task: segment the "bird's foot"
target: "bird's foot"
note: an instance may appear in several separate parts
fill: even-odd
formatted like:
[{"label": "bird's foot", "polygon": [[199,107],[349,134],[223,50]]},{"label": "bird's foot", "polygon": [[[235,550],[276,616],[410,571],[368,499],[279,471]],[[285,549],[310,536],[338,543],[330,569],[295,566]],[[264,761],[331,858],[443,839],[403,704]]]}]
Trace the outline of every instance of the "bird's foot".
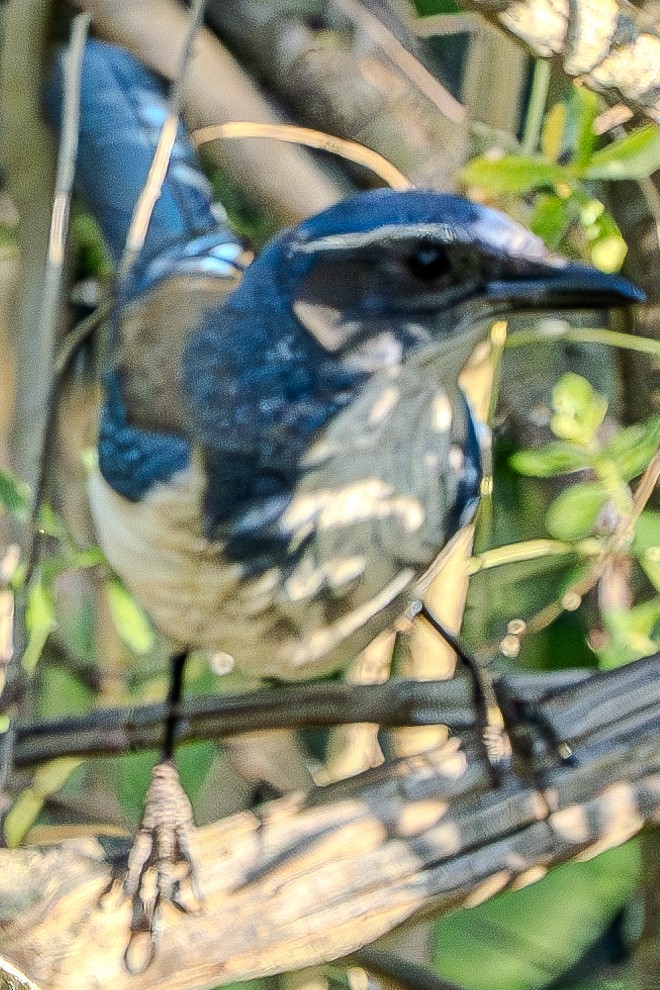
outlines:
[{"label": "bird's foot", "polygon": [[124,958],[127,969],[135,974],[145,970],[153,958],[159,938],[162,904],[168,901],[181,911],[190,912],[199,909],[201,902],[195,865],[189,846],[189,836],[194,826],[190,802],[182,787],[173,761],[167,758],[154,767],[141,821],[128,861],[128,868],[123,887],[124,894],[132,901],[132,913],[129,942]]},{"label": "bird's foot", "polygon": [[457,636],[445,628],[435,617],[425,604],[415,602],[409,611],[412,618],[420,614],[453,650],[469,672],[472,680],[475,706],[481,730],[481,739],[493,782],[498,787],[505,782],[511,764],[512,748],[503,713],[498,702],[490,672],[486,667],[465,651]]}]

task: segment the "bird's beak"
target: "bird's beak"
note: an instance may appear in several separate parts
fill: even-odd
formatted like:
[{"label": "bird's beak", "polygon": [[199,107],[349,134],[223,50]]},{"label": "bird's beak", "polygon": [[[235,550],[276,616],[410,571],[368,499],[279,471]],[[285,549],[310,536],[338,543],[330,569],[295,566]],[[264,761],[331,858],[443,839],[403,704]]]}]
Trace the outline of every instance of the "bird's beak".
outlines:
[{"label": "bird's beak", "polygon": [[486,284],[485,295],[488,300],[502,302],[512,309],[541,309],[563,308],[588,309],[611,308],[644,301],[646,295],[632,283],[619,275],[606,274],[589,266],[576,263],[568,263],[561,265],[541,263],[525,277],[518,279],[505,279],[492,281]]}]

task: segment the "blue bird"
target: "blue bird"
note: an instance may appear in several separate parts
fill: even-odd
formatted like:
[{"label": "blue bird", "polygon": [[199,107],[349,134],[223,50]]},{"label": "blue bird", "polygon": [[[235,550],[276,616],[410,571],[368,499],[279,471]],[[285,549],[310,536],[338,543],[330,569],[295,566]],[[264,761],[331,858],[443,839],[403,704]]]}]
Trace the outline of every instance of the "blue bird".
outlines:
[{"label": "blue bird", "polygon": [[[180,682],[184,656],[192,648],[222,650],[247,674],[295,681],[342,668],[419,595],[428,569],[452,536],[474,516],[482,472],[476,423],[457,381],[460,370],[495,318],[514,310],[621,306],[643,298],[628,281],[552,255],[537,237],[495,210],[438,192],[377,190],[354,196],[274,238],[246,268],[242,247],[212,203],[210,188],[181,127],[163,189],[154,211],[144,249],[117,291],[112,330],[114,359],[107,373],[98,444],[99,467],[90,484],[91,506],[100,542],[110,562],[176,649],[175,680]],[[90,40],[84,56],[77,188],[100,224],[114,261],[120,260],[136,199],[144,183],[166,112],[165,85],[123,49]],[[136,893],[163,826],[152,807],[143,821],[143,846],[131,868],[130,892]],[[49,115],[57,122],[62,89],[61,68],[57,68],[48,96]],[[174,885],[162,880],[160,894],[171,897]],[[184,832],[178,832],[179,852],[187,859]],[[171,759],[171,734],[163,757]]]}]

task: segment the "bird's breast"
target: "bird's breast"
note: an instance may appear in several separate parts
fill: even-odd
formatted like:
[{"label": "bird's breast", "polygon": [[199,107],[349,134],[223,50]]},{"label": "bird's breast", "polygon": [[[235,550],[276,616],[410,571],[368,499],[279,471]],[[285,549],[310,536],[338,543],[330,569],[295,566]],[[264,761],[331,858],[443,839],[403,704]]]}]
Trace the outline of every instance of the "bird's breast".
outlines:
[{"label": "bird's breast", "polygon": [[[310,447],[300,466],[298,483],[275,523],[279,537],[259,560],[224,556],[222,542],[205,538],[201,524],[207,478],[197,459],[167,482],[157,482],[140,502],[131,502],[115,492],[98,474],[91,480],[91,501],[99,538],[110,562],[164,634],[179,646],[227,652],[244,674],[293,680],[318,676],[344,666],[405,609],[419,579],[476,504],[479,476],[478,452],[473,445],[473,425],[463,396],[436,386],[428,374],[421,384],[418,367],[403,365],[372,381],[353,404],[339,414]],[[249,513],[258,529],[260,515],[252,508]]]}]

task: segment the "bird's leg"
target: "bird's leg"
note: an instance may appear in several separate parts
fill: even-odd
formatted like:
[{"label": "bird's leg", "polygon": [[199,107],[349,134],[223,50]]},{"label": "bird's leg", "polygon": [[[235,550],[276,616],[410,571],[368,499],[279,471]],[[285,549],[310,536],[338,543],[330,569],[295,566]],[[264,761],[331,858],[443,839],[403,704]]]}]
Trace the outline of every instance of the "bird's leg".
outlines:
[{"label": "bird's leg", "polygon": [[443,638],[470,672],[474,694],[474,701],[481,732],[480,733],[494,782],[498,786],[503,782],[503,778],[511,759],[511,744],[506,730],[504,717],[496,696],[489,670],[465,650],[456,636],[444,627],[431,612],[425,604],[421,603],[417,613]]},{"label": "bird's leg", "polygon": [[194,910],[200,899],[194,862],[189,847],[189,836],[193,826],[191,804],[180,783],[173,757],[175,731],[178,717],[177,707],[181,697],[183,676],[187,653],[183,652],[172,657],[169,690],[167,701],[168,710],[161,758],[153,769],[141,820],[129,858],[123,892],[131,899],[133,908],[130,931],[130,940],[125,955],[126,967],[132,972],[142,972],[153,957],[159,933],[160,916],[163,902],[169,902],[182,911]]}]

